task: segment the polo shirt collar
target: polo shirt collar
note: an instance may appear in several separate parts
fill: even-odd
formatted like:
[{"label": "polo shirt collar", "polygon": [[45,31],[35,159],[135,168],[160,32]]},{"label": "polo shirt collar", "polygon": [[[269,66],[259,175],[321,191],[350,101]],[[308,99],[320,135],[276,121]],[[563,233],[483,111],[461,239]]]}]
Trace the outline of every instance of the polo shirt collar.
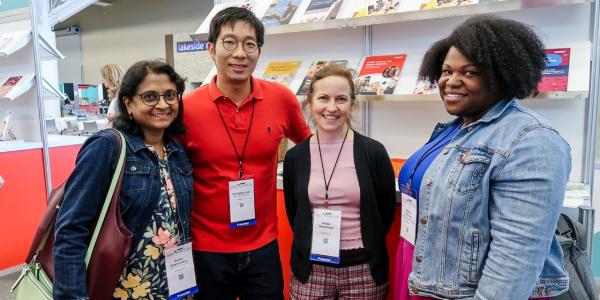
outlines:
[{"label": "polo shirt collar", "polygon": [[[250,75],[251,85],[251,90],[250,95],[239,105],[241,106],[253,99],[258,100],[264,100],[263,93],[263,88],[261,84],[257,79]],[[225,97],[218,88],[216,83],[217,75],[215,75],[211,81],[208,88],[209,92],[209,96],[212,101],[215,102],[220,99],[225,98]]]}]

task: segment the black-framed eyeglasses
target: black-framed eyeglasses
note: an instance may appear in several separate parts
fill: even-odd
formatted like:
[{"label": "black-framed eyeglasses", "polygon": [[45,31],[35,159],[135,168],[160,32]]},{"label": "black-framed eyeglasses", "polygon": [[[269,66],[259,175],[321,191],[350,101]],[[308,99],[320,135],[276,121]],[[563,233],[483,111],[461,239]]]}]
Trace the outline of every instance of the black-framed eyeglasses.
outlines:
[{"label": "black-framed eyeglasses", "polygon": [[238,46],[240,42],[242,43],[242,47],[245,52],[248,53],[252,53],[257,51],[259,47],[258,43],[255,41],[250,39],[248,40],[243,41],[239,41],[232,37],[226,37],[221,39],[222,40],[223,48],[228,51],[234,51]]},{"label": "black-framed eyeglasses", "polygon": [[158,104],[161,96],[162,96],[166,103],[170,105],[176,104],[180,101],[181,97],[179,93],[175,90],[168,90],[163,94],[159,94],[154,91],[148,91],[136,95],[139,96],[143,103],[149,106],[154,106]]}]

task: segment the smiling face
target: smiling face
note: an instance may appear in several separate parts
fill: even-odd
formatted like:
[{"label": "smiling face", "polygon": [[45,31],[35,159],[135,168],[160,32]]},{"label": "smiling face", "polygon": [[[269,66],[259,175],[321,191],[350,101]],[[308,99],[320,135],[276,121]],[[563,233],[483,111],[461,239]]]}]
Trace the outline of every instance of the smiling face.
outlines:
[{"label": "smiling face", "polygon": [[[217,79],[236,84],[239,84],[248,81],[256,66],[260,53],[260,48],[251,53],[247,53],[244,49],[243,44],[247,42],[257,44],[256,33],[254,27],[247,23],[242,21],[237,21],[231,27],[228,23],[222,27],[219,35],[214,44],[209,42],[208,47],[209,53],[214,61],[217,69]],[[238,42],[237,46],[231,51],[225,49],[223,42],[224,38],[227,43],[234,41]]]},{"label": "smiling face", "polygon": [[309,105],[312,117],[316,124],[320,136],[322,132],[333,139],[339,138],[343,138],[348,127],[348,121],[353,105],[353,101],[351,97],[351,88],[347,79],[343,77],[334,75],[323,78],[313,83],[313,90],[312,97]]},{"label": "smiling face", "polygon": [[179,103],[172,104],[168,104],[162,96],[159,99],[158,103],[153,106],[148,105],[143,102],[139,94],[150,92],[154,92],[160,95],[162,95],[177,91],[176,85],[170,79],[168,75],[162,74],[148,73],[144,79],[137,87],[137,94],[131,98],[125,97],[124,101],[128,112],[136,123],[142,130],[145,136],[149,134],[162,134],[177,117],[179,109]]},{"label": "smiling face", "polygon": [[442,67],[442,74],[438,81],[439,90],[447,112],[450,114],[463,117],[466,124],[470,124],[480,118],[500,99],[491,92],[479,68],[471,62],[455,47],[451,47],[445,57]]}]

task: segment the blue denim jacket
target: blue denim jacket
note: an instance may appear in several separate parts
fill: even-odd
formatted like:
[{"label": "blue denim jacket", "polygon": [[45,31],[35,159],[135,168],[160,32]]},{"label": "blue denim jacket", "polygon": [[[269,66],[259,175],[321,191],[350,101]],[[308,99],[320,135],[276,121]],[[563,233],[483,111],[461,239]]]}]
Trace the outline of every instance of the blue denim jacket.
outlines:
[{"label": "blue denim jacket", "polygon": [[[542,118],[513,99],[499,102],[479,120],[462,129],[433,162],[424,175],[420,189],[418,233],[413,260],[413,270],[409,277],[410,293],[452,299],[525,300],[531,297],[554,296],[568,290],[569,278],[562,265],[562,251],[554,233],[564,197],[565,187],[571,168],[570,148],[566,141]],[[461,122],[460,118],[448,123],[438,124],[433,133],[432,138],[454,123]]]},{"label": "blue denim jacket", "polygon": [[[112,132],[104,130],[87,139],[78,155],[75,168],[66,184],[63,204],[59,212],[55,227],[54,258],[54,271],[55,275],[53,291],[55,299],[87,299],[86,269],[84,261],[88,242],[91,235],[90,230],[104,200],[115,168],[118,155],[118,141]],[[161,184],[157,156],[148,149],[140,136],[124,133],[127,143],[125,169],[119,200],[121,215],[126,226],[133,234],[132,245],[137,245],[150,219],[160,195]],[[173,139],[169,139],[166,145],[168,164],[178,203],[177,208],[186,238],[190,236],[189,225],[192,199],[192,167],[181,145]]]}]

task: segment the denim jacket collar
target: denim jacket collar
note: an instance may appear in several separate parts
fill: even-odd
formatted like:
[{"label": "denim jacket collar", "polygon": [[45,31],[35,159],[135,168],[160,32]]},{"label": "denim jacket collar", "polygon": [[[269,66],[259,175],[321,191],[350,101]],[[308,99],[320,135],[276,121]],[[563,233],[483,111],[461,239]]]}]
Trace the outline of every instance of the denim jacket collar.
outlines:
[{"label": "denim jacket collar", "polygon": [[[509,99],[502,100],[497,103],[483,116],[478,120],[472,123],[475,125],[483,123],[488,123],[492,122],[502,115],[509,107],[514,105],[518,105],[515,98],[508,100]],[[446,122],[438,123],[435,127],[433,132],[430,138],[430,141],[435,138],[438,134],[442,132],[448,128],[457,124],[461,123],[463,119],[462,117],[456,117],[451,120]]]},{"label": "denim jacket collar", "polygon": [[[141,136],[133,133],[124,132],[127,141],[128,147],[130,147],[134,153],[137,153],[139,150],[147,148],[146,144]],[[174,151],[183,152],[183,149],[175,143],[173,139],[167,136],[165,145],[168,155]]]}]

